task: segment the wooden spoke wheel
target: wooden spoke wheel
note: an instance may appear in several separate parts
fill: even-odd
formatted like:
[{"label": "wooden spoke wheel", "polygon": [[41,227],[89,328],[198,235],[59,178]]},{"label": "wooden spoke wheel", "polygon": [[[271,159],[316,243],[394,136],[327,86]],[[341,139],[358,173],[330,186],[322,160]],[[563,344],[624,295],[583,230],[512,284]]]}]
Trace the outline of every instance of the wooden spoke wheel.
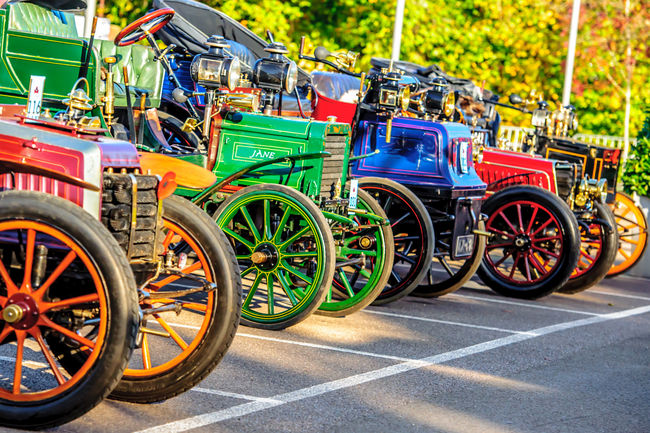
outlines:
[{"label": "wooden spoke wheel", "polygon": [[336,263],[336,256],[333,237],[326,219],[311,199],[296,190],[282,185],[260,184],[241,189],[221,204],[214,215],[218,224],[231,240],[240,266],[243,286],[242,324],[267,329],[282,329],[302,321],[318,308],[329,290],[334,274]]},{"label": "wooden spoke wheel", "polygon": [[[80,208],[60,198],[35,192],[8,191],[0,194],[0,303],[2,318],[0,325],[0,369],[4,378],[0,391],[0,424],[20,428],[40,429],[64,423],[82,415],[96,405],[115,387],[125,367],[134,345],[139,321],[135,282],[127,261],[118,244],[103,226]],[[83,360],[74,372],[68,372],[58,356],[68,351],[83,353]]]},{"label": "wooden spoke wheel", "polygon": [[478,272],[483,282],[496,292],[508,296],[529,299],[535,299],[549,294],[563,286],[576,266],[580,244],[577,221],[568,206],[556,196],[541,188],[526,186],[518,186],[503,190],[489,197],[481,210],[489,216],[485,228],[492,236],[487,243],[483,260]]},{"label": "wooden spoke wheel", "polygon": [[632,197],[619,191],[616,195],[615,202],[610,205],[615,217],[619,238],[619,242],[617,254],[613,265],[608,272],[608,277],[616,276],[629,270],[642,258],[647,246],[648,238],[648,224],[643,210],[637,205]]}]

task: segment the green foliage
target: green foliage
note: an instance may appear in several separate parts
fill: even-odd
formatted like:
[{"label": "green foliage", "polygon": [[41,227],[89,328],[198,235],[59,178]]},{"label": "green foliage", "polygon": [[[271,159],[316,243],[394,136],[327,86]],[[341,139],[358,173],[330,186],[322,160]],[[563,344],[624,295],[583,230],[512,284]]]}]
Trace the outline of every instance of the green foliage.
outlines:
[{"label": "green foliage", "polygon": [[642,129],[638,137],[637,145],[630,149],[629,156],[625,166],[625,172],[623,178],[624,187],[627,193],[635,191],[641,195],[650,197],[650,107],[646,111],[646,118]]},{"label": "green foliage", "polygon": [[[560,99],[564,80],[563,72],[571,11],[571,0],[454,0],[445,2],[422,0],[407,0],[400,58],[425,65],[436,63],[452,75],[469,78],[504,97],[512,93],[525,95],[535,88],[548,102],[556,102]],[[274,33],[275,39],[285,43],[296,58],[301,35],[308,38],[307,51],[311,52],[316,45],[323,45],[332,51],[344,49],[362,53],[356,70],[368,70],[371,56],[390,57],[396,0],[203,0],[207,5],[218,8],[262,36],[268,28]],[[620,74],[616,74],[613,66],[621,64],[621,23],[618,3],[613,0],[585,0],[583,4],[574,78],[574,96],[572,103],[577,107],[580,118],[581,132],[623,135],[624,99],[620,89],[612,84],[612,79],[624,87]],[[643,116],[642,107],[650,104],[650,93],[644,91],[650,75],[650,63],[648,59],[648,41],[635,40],[631,127],[632,136],[640,129]],[[129,0],[106,0],[106,12],[115,24],[124,25],[138,17],[149,7],[150,1],[146,0],[137,7]],[[506,123],[528,126],[531,117],[503,108],[502,115]],[[634,17],[650,21],[650,7],[647,0],[632,0]],[[302,68],[313,69],[315,65],[303,61]],[[645,25],[638,34],[646,35]]]}]

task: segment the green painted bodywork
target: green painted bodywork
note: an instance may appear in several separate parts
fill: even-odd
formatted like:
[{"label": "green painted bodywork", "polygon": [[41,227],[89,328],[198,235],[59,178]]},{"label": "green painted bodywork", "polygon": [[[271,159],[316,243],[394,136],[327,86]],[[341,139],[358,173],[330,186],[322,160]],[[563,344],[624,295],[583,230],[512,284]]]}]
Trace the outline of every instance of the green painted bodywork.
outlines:
[{"label": "green painted bodywork", "polygon": [[[28,96],[30,77],[34,75],[46,76],[45,84],[43,108],[62,109],[61,101],[66,97],[75,82],[79,77],[87,47],[88,41],[78,36],[74,22],[74,16],[69,13],[61,13],[62,18],[45,8],[31,3],[20,2],[6,5],[0,12],[0,103],[11,104],[25,104]],[[101,79],[100,68],[104,57],[111,55],[117,56],[118,60],[113,69],[115,85],[116,107],[124,107],[126,103],[122,75],[122,66],[126,65],[131,85],[149,91],[148,106],[159,107],[164,73],[161,65],[153,60],[153,51],[148,47],[137,45],[125,47],[116,47],[112,41],[94,40],[87,78],[89,83],[88,96],[98,104],[103,95],[105,84]]]},{"label": "green painted bodywork", "polygon": [[[235,185],[242,186],[263,183],[285,184],[300,191],[313,198],[324,197],[330,199],[330,191],[321,191],[324,168],[339,169],[335,179],[331,169],[325,179],[327,186],[338,181],[344,186],[347,179],[349,151],[349,126],[346,124],[280,117],[253,113],[237,112],[229,112],[223,118],[214,135],[212,146],[217,146],[217,158],[212,170],[220,179],[248,164],[276,158],[313,152],[327,151],[333,154],[328,157],[297,161],[293,169],[290,161],[266,166],[232,183]],[[332,142],[338,143],[340,147],[333,153]]]}]

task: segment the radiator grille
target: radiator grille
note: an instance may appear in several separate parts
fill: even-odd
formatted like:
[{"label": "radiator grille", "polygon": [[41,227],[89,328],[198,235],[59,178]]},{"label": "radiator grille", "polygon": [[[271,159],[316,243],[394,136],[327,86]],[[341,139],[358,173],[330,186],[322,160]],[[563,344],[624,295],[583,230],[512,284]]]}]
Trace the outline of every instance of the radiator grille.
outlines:
[{"label": "radiator grille", "polygon": [[[104,173],[104,187],[102,195],[102,222],[108,229],[127,254],[129,259],[142,258],[152,258],[154,254],[154,244],[156,232],[162,227],[158,217],[158,204],[157,191],[158,179],[154,176]],[[137,202],[135,231],[131,226],[132,206],[133,202],[132,191],[132,179],[136,179],[137,185]]]},{"label": "radiator grille", "polygon": [[323,170],[320,188],[320,196],[330,200],[334,194],[337,182],[342,180],[343,170],[348,168],[343,166],[346,154],[348,150],[348,135],[332,135],[326,137],[324,145],[324,151],[331,153],[331,156],[324,158],[323,163]]},{"label": "radiator grille", "polygon": [[579,172],[580,171],[578,165],[573,163],[557,163],[555,166],[557,189],[558,196],[559,196],[566,201],[569,197],[576,183]]}]

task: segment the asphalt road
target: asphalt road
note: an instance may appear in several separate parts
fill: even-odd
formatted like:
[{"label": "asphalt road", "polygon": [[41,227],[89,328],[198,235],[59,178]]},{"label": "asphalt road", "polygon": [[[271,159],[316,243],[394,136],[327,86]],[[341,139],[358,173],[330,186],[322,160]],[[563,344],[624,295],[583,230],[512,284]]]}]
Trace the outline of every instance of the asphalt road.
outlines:
[{"label": "asphalt road", "polygon": [[373,307],[343,319],[315,316],[283,332],[270,332],[242,327],[223,363],[197,388],[162,404],[142,405],[105,401],[85,416],[53,431],[66,432],[198,431],[203,432],[307,432],[650,432],[650,280],[622,277],[605,282],[579,295],[555,295],[536,301],[522,301],[501,297],[473,282],[459,292],[437,299],[408,298],[384,307]]}]

